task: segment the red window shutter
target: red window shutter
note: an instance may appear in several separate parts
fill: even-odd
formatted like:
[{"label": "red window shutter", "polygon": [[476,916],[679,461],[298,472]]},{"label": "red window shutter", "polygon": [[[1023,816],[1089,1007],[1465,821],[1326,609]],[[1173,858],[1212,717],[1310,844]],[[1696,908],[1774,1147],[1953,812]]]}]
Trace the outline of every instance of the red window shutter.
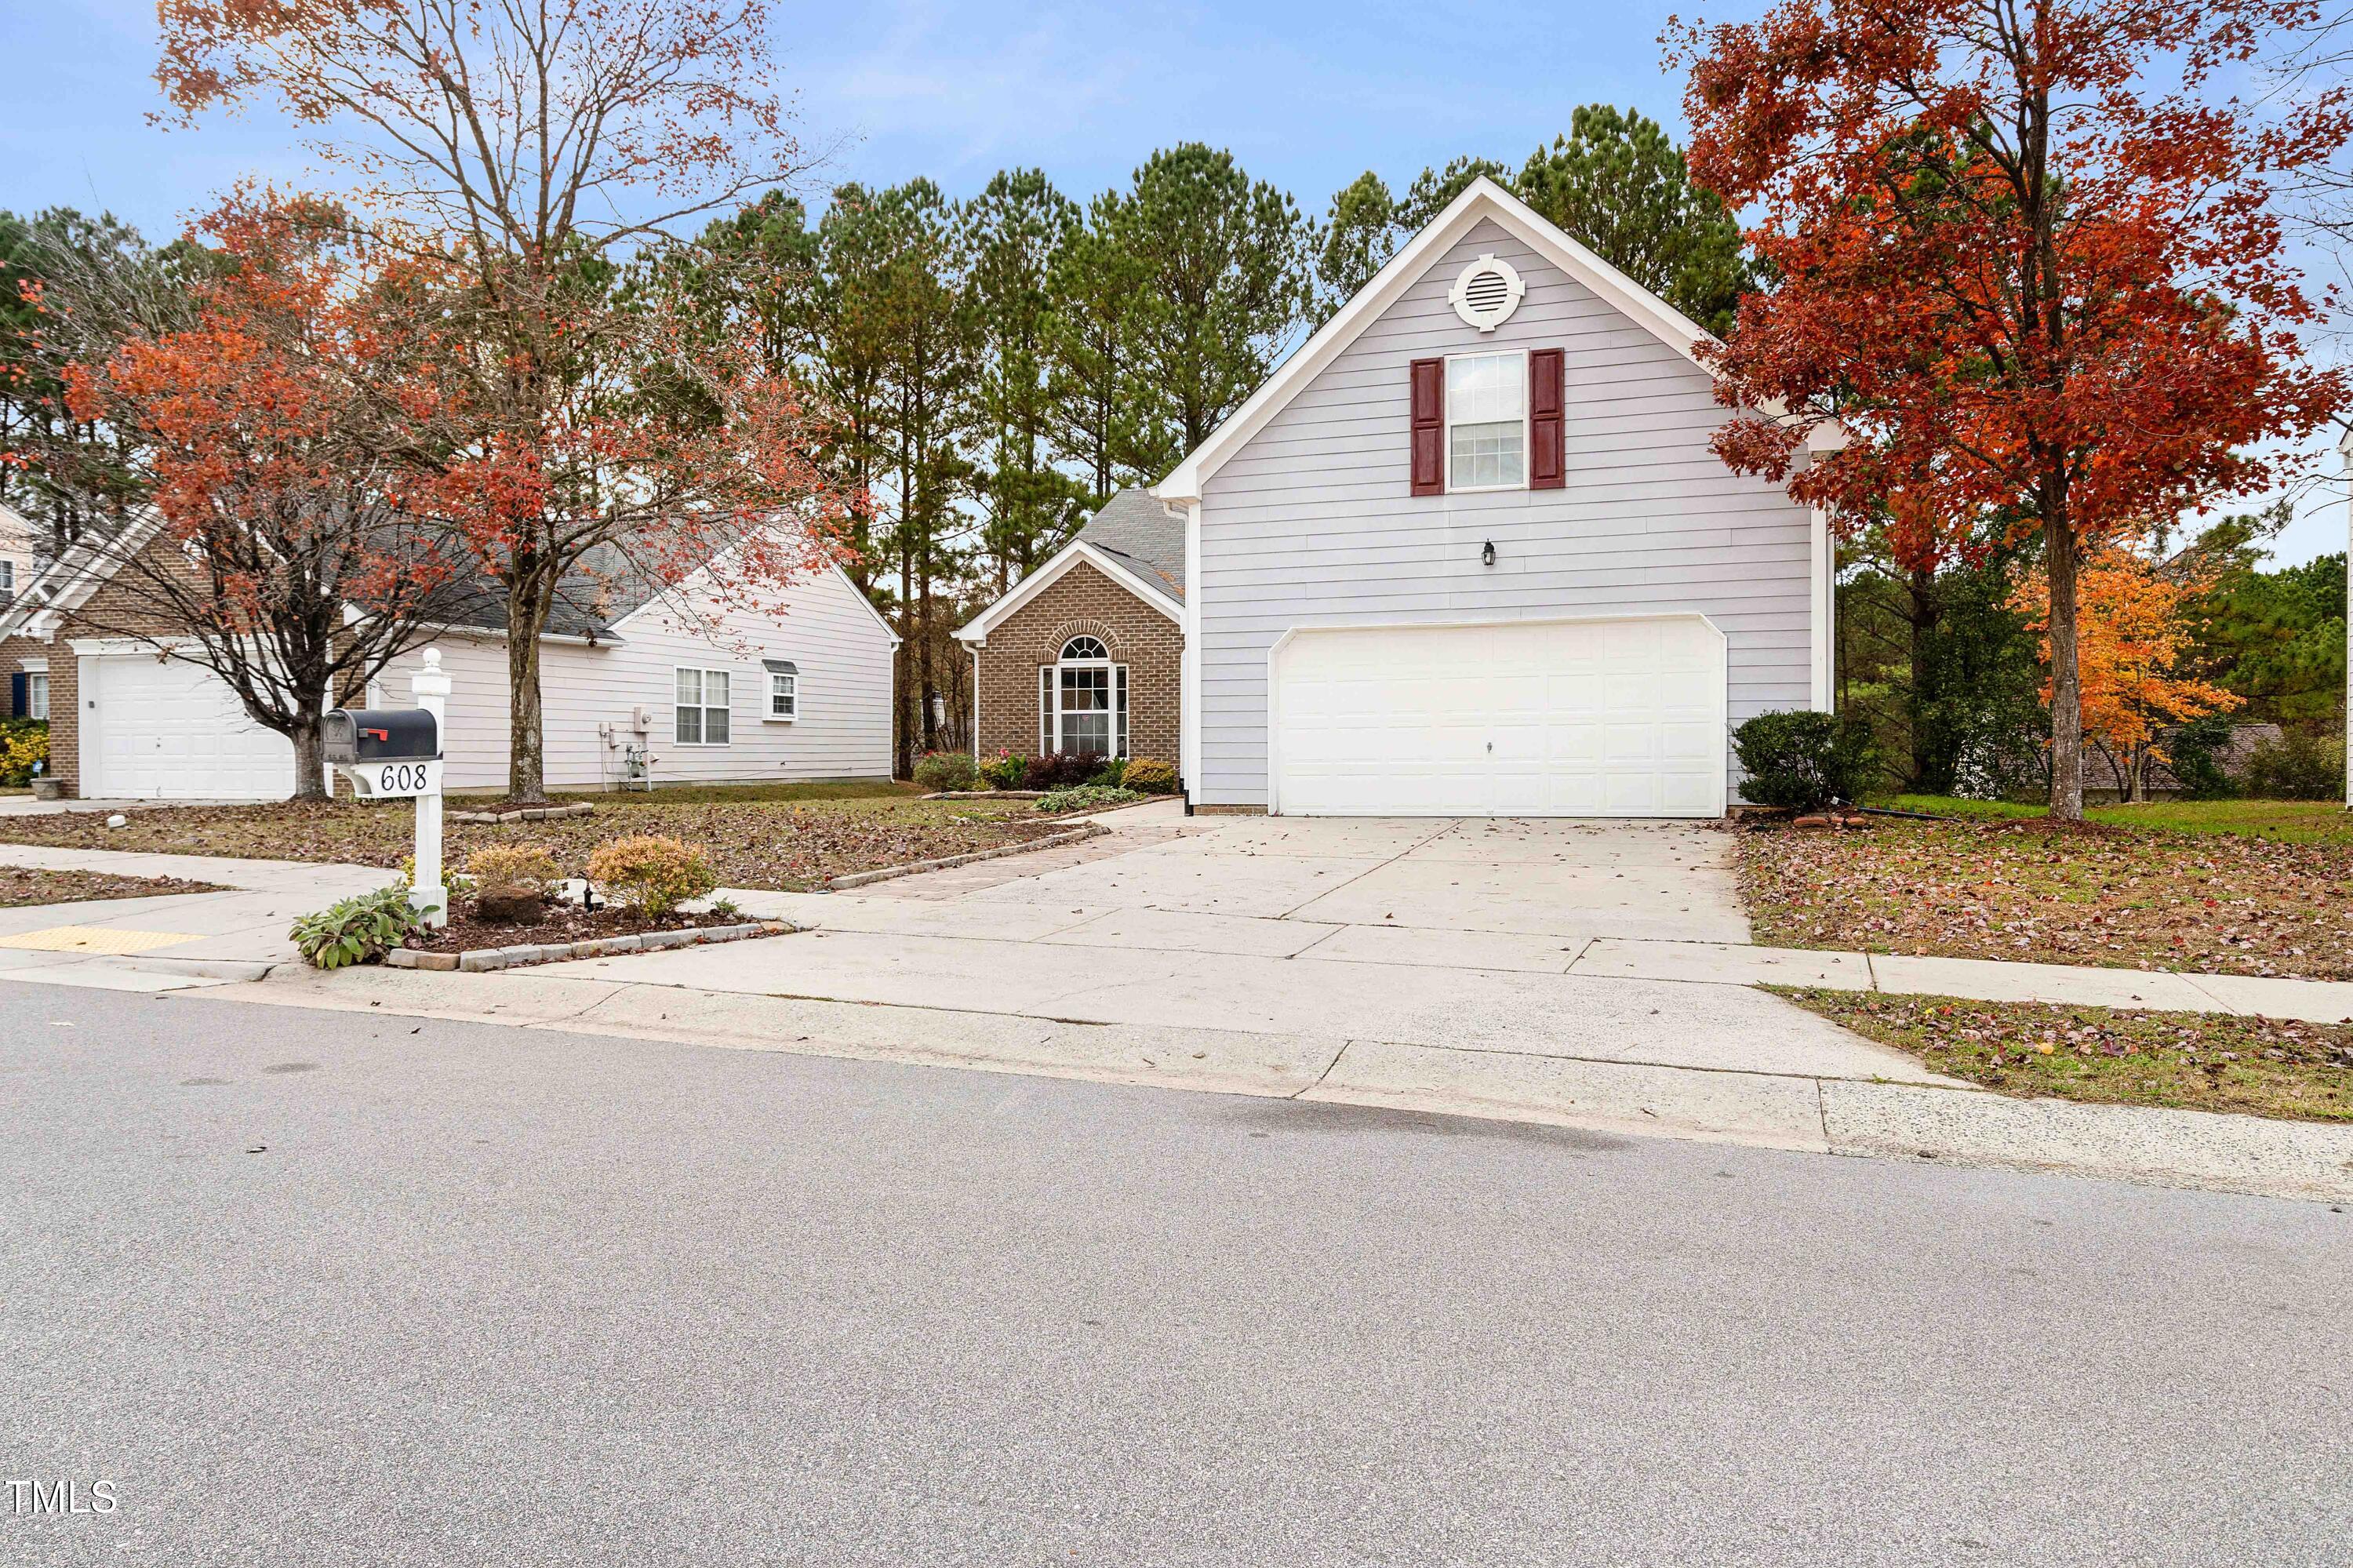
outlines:
[{"label": "red window shutter", "polygon": [[1565,487],[1564,350],[1555,348],[1532,351],[1529,356],[1530,456],[1529,481],[1531,489],[1556,489]]},{"label": "red window shutter", "polygon": [[1410,493],[1417,495],[1440,494],[1444,493],[1444,360],[1437,358],[1412,361],[1409,370],[1410,403]]}]

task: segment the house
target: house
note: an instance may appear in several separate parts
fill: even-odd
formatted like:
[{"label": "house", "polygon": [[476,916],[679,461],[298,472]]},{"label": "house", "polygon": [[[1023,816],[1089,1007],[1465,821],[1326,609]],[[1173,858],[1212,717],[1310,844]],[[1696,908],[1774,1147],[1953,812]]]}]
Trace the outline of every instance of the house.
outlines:
[{"label": "house", "polygon": [[40,547],[46,537],[46,530],[39,529],[5,503],[0,503],[0,609],[5,609],[37,574]]},{"label": "house", "polygon": [[[1726,415],[1695,352],[1704,332],[1492,182],[1481,179],[1453,202],[1154,490],[1185,517],[1187,567],[1171,594],[1182,629],[1181,771],[1190,801],[1204,809],[1303,814],[1718,816],[1730,800],[1730,728],[1764,710],[1830,706],[1832,560],[1824,516],[1791,502],[1778,486],[1730,472],[1709,448]],[[1039,660],[1043,683],[1045,642],[1024,641],[1017,657]]]},{"label": "house", "polygon": [[[541,645],[545,779],[550,788],[598,790],[636,783],[726,782],[891,776],[894,633],[839,567],[794,581],[774,609],[755,613],[725,602],[702,577],[663,590],[607,557],[565,582]],[[290,743],[252,723],[226,685],[204,666],[169,657],[174,629],[153,621],[118,583],[121,552],[69,551],[0,620],[0,667],[24,679],[50,719],[51,771],[70,797],[261,800],[285,798],[293,789]],[[389,667],[366,694],[371,705],[409,706],[409,681],[427,646],[438,648],[453,685],[443,743],[447,788],[498,789],[507,783],[510,706],[502,597],[484,582],[450,591],[429,636]]]},{"label": "house", "polygon": [[1181,679],[1187,579],[1185,517],[1145,491],[1132,489],[1114,495],[1073,539],[955,635],[969,648],[974,663],[974,733],[976,755],[1072,753],[1176,760],[1180,751]]}]

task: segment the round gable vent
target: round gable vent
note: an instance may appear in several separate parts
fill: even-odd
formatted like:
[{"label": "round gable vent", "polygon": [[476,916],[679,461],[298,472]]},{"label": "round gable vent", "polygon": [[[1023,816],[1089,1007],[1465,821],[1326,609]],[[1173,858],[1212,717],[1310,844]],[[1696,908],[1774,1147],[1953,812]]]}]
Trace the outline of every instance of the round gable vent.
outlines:
[{"label": "round gable vent", "polygon": [[1483,333],[1491,332],[1513,314],[1525,293],[1525,285],[1512,265],[1486,253],[1464,267],[1451,289],[1449,298],[1454,311],[1462,321]]}]

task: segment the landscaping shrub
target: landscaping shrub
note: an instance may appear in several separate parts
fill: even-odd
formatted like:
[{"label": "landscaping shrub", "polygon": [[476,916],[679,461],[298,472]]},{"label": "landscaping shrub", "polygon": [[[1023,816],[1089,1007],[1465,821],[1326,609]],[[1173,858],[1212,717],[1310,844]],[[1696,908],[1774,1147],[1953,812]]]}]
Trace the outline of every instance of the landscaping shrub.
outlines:
[{"label": "landscaping shrub", "polygon": [[1746,775],[1739,790],[1744,800],[1760,804],[1808,811],[1858,800],[1876,774],[1873,743],[1865,727],[1842,716],[1810,711],[1785,711],[1763,714],[1744,723],[1735,731],[1735,748]]},{"label": "landscaping shrub", "polygon": [[969,790],[975,788],[977,773],[972,755],[960,751],[936,751],[924,753],[915,763],[913,771],[913,781],[925,789],[934,791],[954,791]]},{"label": "landscaping shrub", "polygon": [[31,782],[37,765],[45,764],[48,757],[48,724],[45,719],[0,719],[0,787],[22,787]]},{"label": "landscaping shrub", "polygon": [[484,889],[522,889],[544,897],[550,885],[562,880],[564,874],[552,853],[538,844],[495,845],[474,852],[466,862],[466,874],[473,884]]},{"label": "landscaping shrub", "polygon": [[1138,792],[1125,789],[1088,784],[1054,790],[1042,797],[1037,803],[1040,811],[1054,813],[1076,810],[1094,810],[1135,802],[1147,798]]},{"label": "landscaping shrub", "polygon": [[1085,781],[1089,786],[1116,789],[1124,786],[1127,764],[1120,758],[1110,758]]},{"label": "landscaping shrub", "polygon": [[409,885],[404,883],[342,900],[324,910],[298,917],[288,933],[308,964],[324,969],[377,961],[422,925],[420,915],[411,904]]},{"label": "landscaping shrub", "polygon": [[1128,761],[1122,783],[1125,789],[1147,794],[1175,793],[1178,784],[1178,774],[1174,765],[1158,759],[1141,758]]},{"label": "landscaping shrub", "polygon": [[2179,783],[2185,799],[2200,800],[2228,799],[2237,791],[2217,757],[2217,752],[2227,749],[2232,738],[2232,725],[2226,715],[2211,713],[2183,726],[2167,741],[2168,768]]},{"label": "landscaping shrub", "polygon": [[[445,862],[442,881],[448,898],[454,903],[472,896],[476,891],[476,885],[472,878],[450,869]],[[398,872],[402,886],[413,886],[416,874],[415,856],[411,854],[403,857],[399,863]]]},{"label": "landscaping shrub", "polygon": [[1016,789],[1024,788],[1029,761],[1028,758],[1001,749],[997,754],[981,762],[976,770],[980,781],[991,789]]},{"label": "landscaping shrub", "polygon": [[587,863],[587,877],[612,896],[649,916],[666,915],[681,903],[708,894],[718,886],[717,876],[703,852],[671,837],[641,835],[607,841],[593,851]]},{"label": "landscaping shrub", "polygon": [[2294,731],[2284,734],[2280,740],[2258,745],[2249,757],[2245,772],[2246,794],[2256,799],[2319,800],[2340,798],[2344,786],[2344,759],[2341,736],[2317,736],[2308,732]]},{"label": "landscaping shrub", "polygon": [[1047,753],[1029,759],[1025,767],[1024,788],[1048,791],[1086,784],[1103,765],[1101,756],[1090,753]]}]

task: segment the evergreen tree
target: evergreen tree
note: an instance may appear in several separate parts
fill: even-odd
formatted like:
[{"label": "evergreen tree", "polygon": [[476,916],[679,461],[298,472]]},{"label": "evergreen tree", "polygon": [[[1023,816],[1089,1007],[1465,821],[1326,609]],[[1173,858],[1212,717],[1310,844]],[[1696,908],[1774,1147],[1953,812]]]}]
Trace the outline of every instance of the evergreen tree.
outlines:
[{"label": "evergreen tree", "polygon": [[1052,418],[1047,379],[1050,342],[1050,289],[1057,264],[1079,228],[1079,210],[1036,169],[1000,172],[964,209],[965,248],[970,259],[970,295],[981,366],[973,390],[985,468],[974,489],[983,512],[980,553],[991,563],[996,590],[1001,593],[1054,547],[1082,515],[1087,491],[1051,463]]},{"label": "evergreen tree", "polygon": [[1291,197],[1268,183],[1252,181],[1228,153],[1188,143],[1155,154],[1136,172],[1134,190],[1108,209],[1112,237],[1140,266],[1137,338],[1141,369],[1166,397],[1178,446],[1155,454],[1146,468],[1164,469],[1199,442],[1255,388],[1291,344],[1312,305],[1307,230]]},{"label": "evergreen tree", "polygon": [[1655,121],[1604,104],[1576,109],[1569,133],[1532,155],[1516,178],[1515,191],[1530,207],[1576,238],[1641,285],[1663,298],[1700,325],[1718,336],[1728,334],[1739,296],[1750,283],[1737,225],[1715,196],[1690,185],[1683,155]]},{"label": "evergreen tree", "polygon": [[1044,324],[1049,355],[1048,412],[1055,455],[1080,469],[1096,507],[1119,488],[1159,477],[1154,464],[1176,443],[1166,430],[1166,401],[1159,386],[1144,372],[1139,306],[1144,267],[1121,244],[1113,228],[1120,198],[1108,193],[1091,204],[1083,225],[1066,241],[1049,277],[1049,313]]},{"label": "evergreen tree", "polygon": [[1319,288],[1315,309],[1316,325],[1321,326],[1373,278],[1399,248],[1405,236],[1400,224],[1401,207],[1377,175],[1368,170],[1333,196],[1327,219],[1314,230],[1316,276]]}]

